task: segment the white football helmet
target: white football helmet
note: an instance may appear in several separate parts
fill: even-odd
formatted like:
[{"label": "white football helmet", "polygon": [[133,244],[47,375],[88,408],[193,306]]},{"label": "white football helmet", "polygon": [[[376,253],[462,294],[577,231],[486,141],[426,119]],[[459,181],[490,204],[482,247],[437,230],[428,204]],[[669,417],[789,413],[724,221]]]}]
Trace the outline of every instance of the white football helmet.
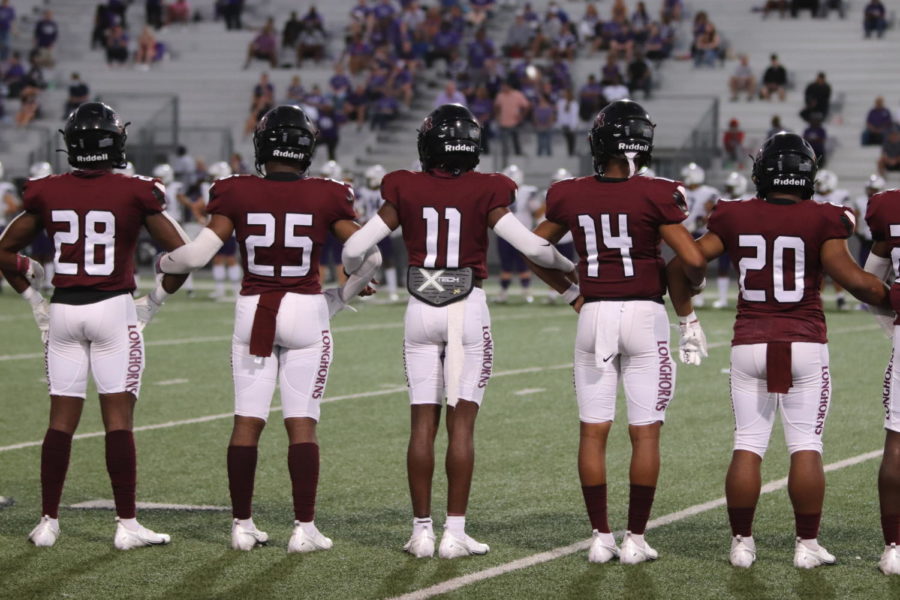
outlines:
[{"label": "white football helmet", "polygon": [[29,169],[29,177],[32,179],[40,179],[48,176],[53,173],[52,167],[48,161],[40,161],[32,164]]},{"label": "white football helmet", "polygon": [[135,176],[135,168],[132,162],[128,161],[124,167],[119,169],[114,169],[114,173],[122,174],[128,176]]},{"label": "white football helmet", "polygon": [[379,189],[384,176],[385,176],[386,172],[385,168],[380,163],[369,167],[365,172],[365,179],[367,187],[374,190]]},{"label": "white football helmet", "polygon": [[153,168],[153,177],[157,178],[165,185],[171,184],[174,180],[174,169],[167,163],[162,163]]},{"label": "white football helmet", "polygon": [[564,168],[558,168],[554,173],[551,178],[551,182],[554,183],[564,180],[573,178],[572,173],[568,170]]},{"label": "white football helmet", "polygon": [[335,160],[328,160],[320,169],[320,176],[323,177],[332,179],[336,181],[342,181],[343,169]]},{"label": "white football helmet", "polygon": [[836,174],[830,170],[822,169],[824,170],[819,170],[815,177],[814,186],[815,191],[820,194],[828,194],[837,189],[838,182],[838,178]]},{"label": "white football helmet", "polygon": [[698,186],[703,184],[705,180],[705,173],[704,169],[695,163],[692,162],[682,168],[680,173],[683,183],[687,186]]},{"label": "white football helmet", "polygon": [[731,198],[734,199],[739,198],[747,193],[748,181],[746,177],[739,172],[733,171],[728,176],[725,181],[724,188],[725,193]]},{"label": "white football helmet", "polygon": [[868,179],[865,187],[867,195],[871,195],[886,190],[886,182],[884,178],[877,174],[871,174]]},{"label": "white football helmet", "polygon": [[232,170],[229,164],[224,161],[218,161],[209,166],[207,170],[208,176],[214,180],[219,180],[228,177],[232,175]]},{"label": "white football helmet", "polygon": [[645,177],[656,177],[656,174],[654,170],[648,166],[644,166],[638,171],[637,175]]},{"label": "white football helmet", "polygon": [[524,181],[524,175],[522,171],[516,164],[511,164],[503,170],[503,174],[510,178],[517,186],[521,186]]}]

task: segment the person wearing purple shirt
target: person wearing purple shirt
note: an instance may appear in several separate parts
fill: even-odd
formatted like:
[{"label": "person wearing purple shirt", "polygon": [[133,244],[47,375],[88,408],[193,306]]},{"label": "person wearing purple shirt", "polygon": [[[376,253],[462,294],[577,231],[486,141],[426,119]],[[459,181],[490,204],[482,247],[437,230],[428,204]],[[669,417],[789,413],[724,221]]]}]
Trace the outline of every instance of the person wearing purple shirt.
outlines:
[{"label": "person wearing purple shirt", "polygon": [[547,96],[541,94],[535,107],[532,116],[533,124],[537,138],[537,156],[541,155],[552,156],[552,138],[553,128],[555,121],[555,106]]},{"label": "person wearing purple shirt", "polygon": [[336,149],[339,142],[339,126],[332,103],[326,103],[321,107],[317,123],[319,136],[319,140],[327,146],[328,160],[336,160]]},{"label": "person wearing purple shirt", "polygon": [[392,77],[391,85],[393,93],[403,98],[403,102],[407,107],[411,107],[413,92],[413,80],[412,75],[406,63],[400,62]]},{"label": "person wearing purple shirt", "polygon": [[827,133],[822,124],[820,118],[813,118],[808,126],[804,131],[802,137],[808,142],[815,152],[818,162],[820,168],[824,167],[826,163],[826,151]]},{"label": "person wearing purple shirt", "polygon": [[49,10],[44,11],[42,19],[36,23],[34,32],[35,46],[39,49],[45,49],[50,50],[54,45],[58,37],[58,26],[52,17],[52,12]]},{"label": "person wearing purple shirt", "polygon": [[374,101],[371,107],[372,119],[371,117],[372,129],[376,130],[381,129],[385,129],[390,122],[395,118],[399,112],[400,107],[398,101],[394,98],[388,95],[383,95]]},{"label": "person wearing purple shirt", "polygon": [[364,84],[359,83],[347,94],[342,108],[347,120],[355,120],[357,124],[357,130],[361,129],[366,120],[366,110],[368,101],[368,97]]},{"label": "person wearing purple shirt", "polygon": [[485,61],[495,55],[495,51],[493,43],[486,37],[486,33],[484,29],[480,29],[475,33],[475,38],[468,46],[468,62],[471,69],[478,70],[483,69]]},{"label": "person wearing purple shirt", "polygon": [[885,15],[886,11],[884,6],[880,0],[871,0],[864,9],[864,27],[865,37],[869,38],[874,31],[879,39],[883,36],[886,25]]},{"label": "person wearing purple shirt", "polygon": [[380,21],[392,18],[396,14],[396,10],[391,0],[380,0],[375,6],[372,11],[376,19]]},{"label": "person wearing purple shirt", "polygon": [[432,48],[426,56],[426,65],[430,68],[436,59],[442,58],[446,61],[450,60],[451,54],[457,47],[460,41],[460,35],[452,30],[449,23],[443,21],[441,28],[432,41]]},{"label": "person wearing purple shirt", "polygon": [[619,68],[617,59],[615,55],[611,53],[608,53],[606,62],[601,71],[601,83],[605,85],[617,78],[622,79],[622,74]]},{"label": "person wearing purple shirt", "polygon": [[244,69],[249,68],[252,59],[255,58],[268,61],[273,69],[277,67],[277,45],[278,43],[274,29],[274,25],[270,19],[256,37],[252,41],[248,47],[247,57],[245,62]]},{"label": "person wearing purple shirt", "polygon": [[330,78],[329,83],[332,91],[337,98],[343,99],[347,94],[351,86],[351,80],[345,75],[343,65],[339,62],[335,68],[335,74]]},{"label": "person wearing purple shirt", "polygon": [[385,69],[379,68],[373,71],[369,77],[366,88],[369,95],[373,100],[379,96],[385,93],[390,73]]},{"label": "person wearing purple shirt", "polygon": [[465,96],[458,90],[454,81],[448,81],[445,85],[444,90],[438,94],[433,105],[436,107],[446,104],[460,104],[464,106],[467,104]]},{"label": "person wearing purple shirt", "polygon": [[474,96],[468,102],[468,106],[470,110],[482,127],[482,149],[484,154],[489,154],[489,143],[493,136],[493,110],[494,112],[493,100],[486,86],[482,85],[477,88]]},{"label": "person wearing purple shirt", "polygon": [[886,135],[891,129],[893,125],[893,120],[891,111],[885,107],[883,97],[876,97],[874,106],[869,110],[866,121],[866,129],[862,132],[861,141],[861,145],[879,145],[883,143]]},{"label": "person wearing purple shirt", "polygon": [[367,0],[359,0],[357,5],[352,8],[350,12],[351,19],[357,22],[364,23],[372,12],[372,8],[368,6]]},{"label": "person wearing purple shirt", "polygon": [[346,53],[349,57],[348,64],[348,68],[351,75],[355,75],[367,68],[371,59],[372,49],[370,45],[366,43],[361,35],[357,35],[347,47]]},{"label": "person wearing purple shirt", "polygon": [[9,50],[9,40],[10,36],[16,16],[14,7],[9,6],[9,0],[3,0],[0,3],[0,60],[4,61],[8,58]]},{"label": "person wearing purple shirt", "polygon": [[26,81],[26,72],[21,62],[20,56],[17,51],[13,51],[9,60],[3,72],[3,82],[7,89],[7,96],[10,98],[17,98],[25,85]]},{"label": "person wearing purple shirt", "polygon": [[596,79],[595,75],[591,74],[585,84],[579,91],[579,116],[581,120],[589,122],[593,120],[597,113],[606,104],[602,94],[602,85]]}]

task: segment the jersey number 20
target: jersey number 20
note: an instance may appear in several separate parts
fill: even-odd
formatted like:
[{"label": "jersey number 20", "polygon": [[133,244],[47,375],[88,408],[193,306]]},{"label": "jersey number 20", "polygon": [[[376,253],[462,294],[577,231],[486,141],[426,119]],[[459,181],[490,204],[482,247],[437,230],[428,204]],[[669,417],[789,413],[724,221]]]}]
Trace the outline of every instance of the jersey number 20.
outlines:
[{"label": "jersey number 20", "polygon": [[[795,236],[779,236],[774,239],[772,246],[772,285],[775,301],[785,303],[802,301],[804,294],[805,260],[805,247],[802,239]],[[756,252],[754,257],[743,257],[739,262],[739,285],[743,299],[752,302],[767,302],[766,289],[746,289],[745,280],[748,271],[763,269],[766,265],[767,241],[762,235],[753,234],[751,235],[740,235],[738,240],[740,248],[754,248]],[[787,250],[793,251],[794,262],[793,269],[794,278],[793,289],[785,289],[785,254]]]}]

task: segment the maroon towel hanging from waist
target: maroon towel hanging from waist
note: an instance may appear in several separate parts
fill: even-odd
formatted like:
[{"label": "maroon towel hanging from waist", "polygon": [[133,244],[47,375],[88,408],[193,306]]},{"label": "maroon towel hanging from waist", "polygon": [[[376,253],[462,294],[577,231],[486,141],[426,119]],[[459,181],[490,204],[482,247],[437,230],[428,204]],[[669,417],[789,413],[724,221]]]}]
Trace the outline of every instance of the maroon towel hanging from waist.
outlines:
[{"label": "maroon towel hanging from waist", "polygon": [[791,342],[769,342],[767,345],[766,362],[767,374],[767,389],[769,393],[787,393],[792,385],[792,359]]},{"label": "maroon towel hanging from waist", "polygon": [[264,293],[260,295],[253,322],[250,340],[250,353],[254,356],[265,357],[271,356],[275,337],[277,316],[282,300],[286,293],[285,291],[274,291]]}]

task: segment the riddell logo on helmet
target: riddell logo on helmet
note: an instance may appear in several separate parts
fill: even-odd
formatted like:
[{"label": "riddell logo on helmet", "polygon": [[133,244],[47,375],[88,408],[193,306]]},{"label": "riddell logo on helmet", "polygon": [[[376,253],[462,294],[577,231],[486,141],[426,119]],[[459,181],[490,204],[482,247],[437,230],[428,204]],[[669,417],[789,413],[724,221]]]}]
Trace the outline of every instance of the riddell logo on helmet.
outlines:
[{"label": "riddell logo on helmet", "polygon": [[108,154],[102,153],[103,154],[81,155],[76,155],[75,159],[80,162],[97,162],[102,161],[109,160]]},{"label": "riddell logo on helmet", "polygon": [[449,143],[444,146],[444,152],[475,152],[477,148],[473,145],[463,144],[462,143],[456,144],[449,144]]},{"label": "riddell logo on helmet", "polygon": [[773,185],[788,186],[803,186],[807,183],[804,179],[788,178],[783,179],[781,178],[775,178],[772,183]]},{"label": "riddell logo on helmet", "polygon": [[272,156],[278,158],[284,158],[300,160],[302,157],[300,153],[291,151],[275,149],[272,153]]},{"label": "riddell logo on helmet", "polygon": [[633,151],[647,151],[650,147],[646,144],[634,143],[630,143],[620,142],[618,145],[618,150]]}]

